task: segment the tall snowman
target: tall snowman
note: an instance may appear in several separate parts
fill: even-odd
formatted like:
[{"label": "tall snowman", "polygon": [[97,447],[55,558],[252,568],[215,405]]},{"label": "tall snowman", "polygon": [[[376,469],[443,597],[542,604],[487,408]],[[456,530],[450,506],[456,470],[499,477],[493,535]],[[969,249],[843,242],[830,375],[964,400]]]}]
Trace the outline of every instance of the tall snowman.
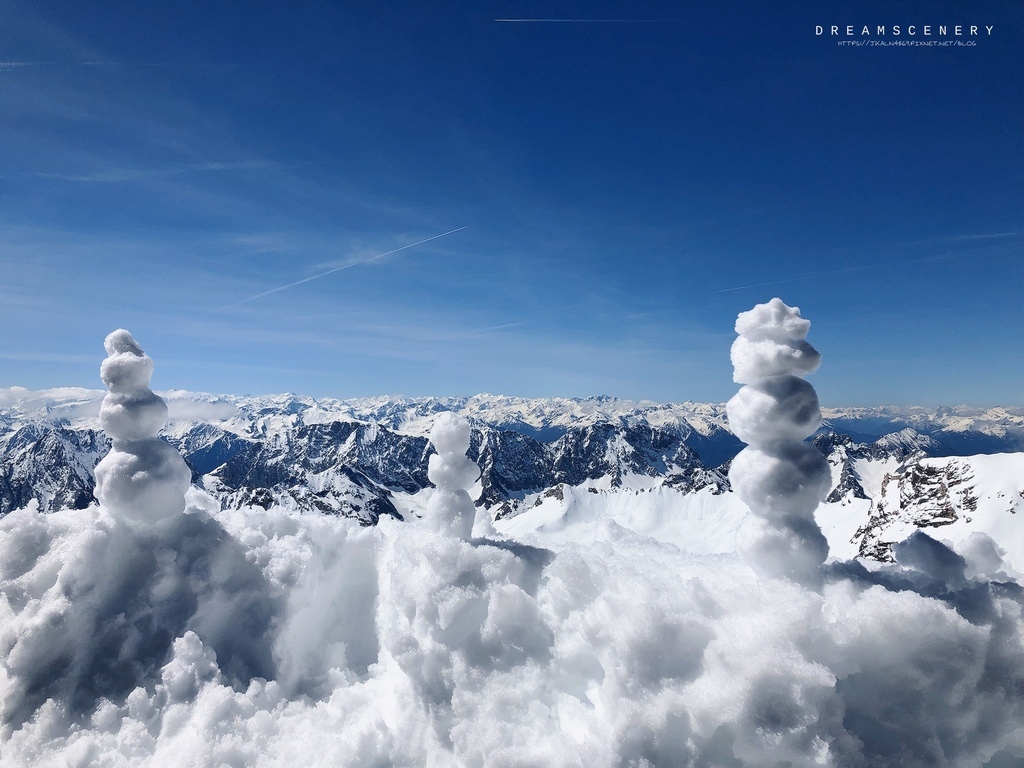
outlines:
[{"label": "tall snowman", "polygon": [[803,441],[821,425],[822,417],[815,389],[802,378],[818,369],[821,355],[805,340],[811,323],[802,317],[799,310],[775,298],[738,315],[735,328],[738,335],[731,350],[735,381],[745,385],[726,405],[731,431],[749,445],[734,458],[728,475],[734,491],[752,512],[740,532],[739,548],[753,568],[764,575],[810,583],[818,580],[820,568],[828,556],[828,544],[813,514],[828,492],[831,482],[830,466],[815,446]]}]

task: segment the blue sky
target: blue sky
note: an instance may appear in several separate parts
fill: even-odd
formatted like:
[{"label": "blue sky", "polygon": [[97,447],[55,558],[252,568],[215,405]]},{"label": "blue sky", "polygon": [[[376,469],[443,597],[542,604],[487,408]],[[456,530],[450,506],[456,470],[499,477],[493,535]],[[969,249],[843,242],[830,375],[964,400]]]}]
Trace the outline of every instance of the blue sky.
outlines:
[{"label": "blue sky", "polygon": [[[294,392],[334,396],[498,393],[528,396],[609,394],[633,399],[723,401],[735,391],[727,355],[736,313],[776,295],[803,310],[825,362],[812,380],[826,405],[1024,403],[1024,73],[1024,6],[1017,1],[972,3],[791,3],[783,10],[764,3],[24,3],[0,1],[0,386],[96,386],[105,333],[126,326],[157,361],[154,387],[238,393]],[[983,34],[949,47],[850,47],[815,31],[818,24],[868,26],[917,25],[980,25]],[[377,259],[380,254],[462,227],[466,228]],[[250,300],[255,295],[326,272],[324,276]],[[497,22],[504,17],[579,21]]]}]

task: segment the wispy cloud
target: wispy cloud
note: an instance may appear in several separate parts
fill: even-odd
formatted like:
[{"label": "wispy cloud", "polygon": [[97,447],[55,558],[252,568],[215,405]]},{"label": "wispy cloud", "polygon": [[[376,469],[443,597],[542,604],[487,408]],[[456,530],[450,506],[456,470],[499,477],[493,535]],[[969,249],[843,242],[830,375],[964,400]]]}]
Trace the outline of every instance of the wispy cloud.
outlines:
[{"label": "wispy cloud", "polygon": [[[884,262],[875,262],[853,266],[813,271],[795,274],[769,281],[714,290],[710,294],[716,294],[784,284],[814,278],[863,272],[878,272],[890,269],[967,257],[972,258],[1001,254],[1018,250],[1017,246],[1011,244],[993,245],[984,248],[964,247],[954,251],[908,259],[896,259]],[[982,242],[1016,236],[1016,232],[1003,233],[967,235],[933,238],[930,242],[942,241],[967,243],[980,241]]]},{"label": "wispy cloud", "polygon": [[0,71],[32,67],[52,65],[55,62],[25,61],[2,61],[0,64]]},{"label": "wispy cloud", "polygon": [[1010,232],[988,233],[967,234],[944,236],[933,238],[934,241],[952,241],[957,242],[998,239],[1016,237],[1021,233],[1014,231]]},{"label": "wispy cloud", "polygon": [[81,174],[27,171],[26,176],[71,182],[88,183],[119,183],[130,182],[153,178],[177,176],[190,173],[209,173],[276,169],[282,167],[280,163],[264,160],[242,160],[244,161],[190,163],[145,169],[135,168],[116,168]]},{"label": "wispy cloud", "polygon": [[0,359],[15,361],[58,363],[90,363],[95,362],[96,356],[92,355],[47,353],[24,352],[6,352],[0,351]]}]

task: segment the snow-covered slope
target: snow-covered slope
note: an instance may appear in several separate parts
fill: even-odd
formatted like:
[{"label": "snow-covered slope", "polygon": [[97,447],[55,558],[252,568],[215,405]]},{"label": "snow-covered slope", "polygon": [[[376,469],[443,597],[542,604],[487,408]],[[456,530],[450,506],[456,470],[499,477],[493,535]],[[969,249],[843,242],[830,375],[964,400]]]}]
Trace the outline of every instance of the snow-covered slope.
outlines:
[{"label": "snow-covered slope", "polygon": [[[1005,562],[1024,574],[1024,453],[972,457],[913,460],[903,464],[891,459],[868,459],[857,461],[856,478],[870,495],[860,498],[849,492],[820,505],[815,516],[827,538],[833,561],[861,557],[891,563],[893,545],[919,529],[959,547],[977,532],[990,536],[1005,552]],[[597,484],[575,487],[559,486],[532,497],[526,510],[515,518],[497,521],[500,532],[545,544],[592,540],[602,523],[611,521],[632,531],[674,544],[687,551],[703,554],[736,552],[736,536],[747,510],[732,492],[717,496],[707,489],[687,494],[642,480],[614,490]],[[840,477],[834,467],[833,481]]]}]

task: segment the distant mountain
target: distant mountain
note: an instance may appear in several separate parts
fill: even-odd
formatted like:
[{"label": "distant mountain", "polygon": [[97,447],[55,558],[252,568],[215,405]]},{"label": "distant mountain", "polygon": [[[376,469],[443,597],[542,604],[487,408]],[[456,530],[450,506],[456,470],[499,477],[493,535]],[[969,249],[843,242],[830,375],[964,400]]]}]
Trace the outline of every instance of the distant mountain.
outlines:
[{"label": "distant mountain", "polygon": [[[163,436],[180,451],[193,470],[193,479],[228,506],[279,506],[348,516],[373,525],[383,514],[399,518],[416,512],[415,496],[430,486],[425,469],[432,449],[426,436],[436,413],[450,409],[467,417],[473,426],[470,455],[482,467],[476,500],[497,519],[514,517],[563,489],[588,487],[594,492],[657,487],[684,494],[703,492],[716,496],[728,492],[727,464],[743,445],[729,430],[723,404],[630,402],[607,397],[530,399],[483,395],[455,398],[370,398],[344,401],[285,395],[265,397],[219,396],[174,391],[165,393],[171,415]],[[825,424],[812,440],[833,465],[835,484],[828,501],[877,498],[860,539],[867,541],[893,520],[892,479],[878,488],[865,487],[866,466],[912,466],[923,458],[1024,451],[1024,409],[918,408],[868,408],[824,409]],[[64,507],[82,508],[92,501],[93,469],[110,445],[98,428],[98,407],[104,391],[71,389],[36,392],[0,389],[0,514],[25,506],[34,498],[43,511]],[[859,547],[862,554],[884,558],[884,545]],[[923,481],[900,480],[921,491]]]},{"label": "distant mountain", "polygon": [[44,511],[64,508],[83,509],[93,502],[93,468],[110,448],[110,441],[102,434],[93,429],[74,429],[62,423],[39,421],[15,425],[8,424],[6,432],[0,434],[0,515],[27,506],[31,500],[36,499]]}]

